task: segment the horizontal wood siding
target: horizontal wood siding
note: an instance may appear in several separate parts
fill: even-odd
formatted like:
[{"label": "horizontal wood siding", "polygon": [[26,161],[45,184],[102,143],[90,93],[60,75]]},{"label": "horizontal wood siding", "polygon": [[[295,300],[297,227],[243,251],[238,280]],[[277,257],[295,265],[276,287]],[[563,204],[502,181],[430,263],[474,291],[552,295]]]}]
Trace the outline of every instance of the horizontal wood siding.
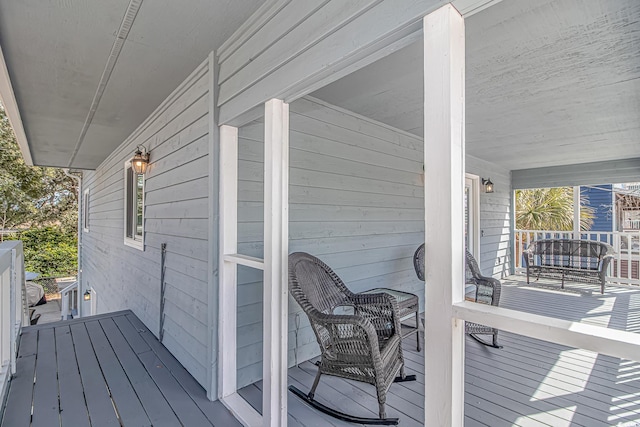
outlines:
[{"label": "horizontal wood siding", "polygon": [[480,256],[478,260],[483,274],[499,278],[509,275],[511,247],[510,229],[511,217],[511,209],[510,202],[512,190],[510,180],[510,171],[494,164],[471,156],[466,156],[466,172],[485,178],[490,178],[494,185],[494,193],[485,193],[481,188],[480,195]]},{"label": "horizontal wood siding", "polygon": [[[161,258],[160,246],[165,242],[167,246],[165,278],[166,292],[164,344],[202,385],[206,387],[207,333],[207,292],[208,220],[209,216],[208,199],[208,137],[209,85],[208,62],[204,62],[95,172],[84,172],[83,189],[90,189],[90,231],[83,234],[83,286],[93,288],[97,293],[97,309],[99,313],[130,309],[157,335],[159,326]],[[142,144],[151,152],[151,162],[145,179],[145,249],[141,251],[124,245],[123,231],[124,217],[124,162],[132,156],[138,144]]]},{"label": "horizontal wood siding", "polygon": [[402,47],[404,40],[412,40],[410,36],[421,31],[422,17],[447,2],[443,0],[390,0],[386,1],[376,0],[308,0],[286,1],[278,0],[268,2],[217,51],[220,62],[220,90],[218,100],[221,124],[230,123],[240,115],[273,97],[293,100],[364,65],[379,57]]},{"label": "horizontal wood siding", "polygon": [[607,161],[548,167],[544,168],[522,169],[512,171],[512,184],[514,189],[588,185],[624,183],[637,181],[640,174],[640,158],[630,158],[621,160]]},{"label": "horizontal wood siding", "polygon": [[[290,105],[290,251],[304,251],[314,254],[330,265],[352,290],[357,292],[377,287],[400,288],[423,295],[412,265],[412,255],[424,238],[423,189],[422,182],[422,140],[414,136],[304,97]],[[239,130],[239,251],[244,254],[263,257],[262,236],[263,123],[253,122]],[[262,324],[262,285],[260,272],[240,267],[238,298],[238,386],[249,384],[262,376],[261,354]],[[291,299],[289,305],[289,365],[295,364],[295,348],[298,361],[304,361],[317,354],[318,349],[306,316]]]}]

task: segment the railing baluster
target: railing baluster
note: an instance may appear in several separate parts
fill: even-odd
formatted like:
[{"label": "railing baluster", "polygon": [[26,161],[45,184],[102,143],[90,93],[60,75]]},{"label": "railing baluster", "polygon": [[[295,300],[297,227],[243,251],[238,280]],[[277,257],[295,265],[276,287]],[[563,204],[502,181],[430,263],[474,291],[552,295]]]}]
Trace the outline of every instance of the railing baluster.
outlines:
[{"label": "railing baluster", "polygon": [[0,402],[4,402],[10,376],[15,373],[17,350],[21,327],[26,316],[26,306],[23,302],[25,285],[24,280],[24,262],[22,241],[7,241],[0,244]]}]

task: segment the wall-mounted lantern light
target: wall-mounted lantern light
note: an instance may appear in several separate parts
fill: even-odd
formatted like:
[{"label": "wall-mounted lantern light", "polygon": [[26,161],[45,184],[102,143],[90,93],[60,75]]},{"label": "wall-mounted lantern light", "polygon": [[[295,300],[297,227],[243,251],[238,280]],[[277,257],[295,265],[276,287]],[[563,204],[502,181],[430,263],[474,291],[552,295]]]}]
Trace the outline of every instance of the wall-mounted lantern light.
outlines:
[{"label": "wall-mounted lantern light", "polygon": [[145,174],[148,165],[150,160],[150,155],[147,151],[145,147],[141,145],[138,145],[133,157],[131,160],[131,166],[134,172],[139,175]]},{"label": "wall-mounted lantern light", "polygon": [[491,178],[485,179],[483,177],[482,182],[482,183],[484,187],[484,192],[487,193],[493,193],[494,191],[494,185],[490,179]]},{"label": "wall-mounted lantern light", "polygon": [[91,294],[90,290],[86,290],[84,294],[83,295],[83,300],[86,301],[90,301],[91,299]]}]

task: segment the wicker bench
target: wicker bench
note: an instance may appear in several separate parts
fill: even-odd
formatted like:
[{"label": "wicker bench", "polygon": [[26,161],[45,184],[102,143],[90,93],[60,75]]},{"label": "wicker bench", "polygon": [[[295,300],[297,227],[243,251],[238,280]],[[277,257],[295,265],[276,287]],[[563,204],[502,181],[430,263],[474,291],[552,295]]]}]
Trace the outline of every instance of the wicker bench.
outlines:
[{"label": "wicker bench", "polygon": [[602,293],[604,293],[606,271],[614,253],[613,248],[608,244],[596,241],[564,239],[543,239],[532,242],[523,253],[527,274],[527,283],[529,283],[530,275],[536,275],[536,281],[540,276],[562,280],[562,289],[566,280],[600,284]]}]

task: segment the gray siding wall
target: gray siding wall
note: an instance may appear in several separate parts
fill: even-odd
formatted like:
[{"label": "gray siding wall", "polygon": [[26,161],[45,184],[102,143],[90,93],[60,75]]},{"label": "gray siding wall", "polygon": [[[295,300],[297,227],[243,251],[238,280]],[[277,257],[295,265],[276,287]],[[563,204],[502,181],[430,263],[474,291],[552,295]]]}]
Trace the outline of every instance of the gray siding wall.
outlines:
[{"label": "gray siding wall", "polygon": [[[94,172],[84,172],[83,189],[90,189],[90,230],[83,234],[83,285],[97,291],[97,308],[99,313],[130,308],[154,333],[158,334],[160,298],[160,247],[163,242],[167,244],[165,279],[166,283],[165,327],[164,344],[201,384],[205,384],[207,375],[205,367],[207,358],[207,326],[208,187],[208,140],[209,82],[208,65],[206,61]],[[131,158],[138,144],[143,144],[151,152],[151,163],[145,179],[145,246],[144,252],[124,245],[124,162]]]},{"label": "gray siding wall", "polygon": [[[423,17],[448,2],[441,0],[427,0],[398,3],[375,0],[302,0],[298,1],[267,1],[217,51],[220,63],[218,104],[220,108],[220,123],[226,123],[271,98],[296,99],[312,86],[318,88],[341,77],[354,69],[349,67],[355,63],[363,66],[420,37]],[[453,2],[464,13],[467,1]]]},{"label": "gray siding wall", "polygon": [[510,228],[512,215],[510,205],[512,192],[509,171],[494,164],[471,156],[466,156],[466,172],[485,178],[490,178],[494,185],[494,193],[484,193],[481,188],[480,195],[480,255],[478,261],[483,274],[499,278],[509,275],[511,251],[511,239]]},{"label": "gray siding wall", "polygon": [[512,171],[512,185],[514,189],[539,188],[588,185],[595,185],[632,182],[636,182],[640,173],[640,158],[628,158],[630,159],[606,161],[549,167],[516,170]]},{"label": "gray siding wall", "polygon": [[[400,288],[421,294],[422,283],[416,278],[412,263],[413,252],[424,239],[424,222],[422,171],[422,141],[414,136],[310,99],[302,99],[290,104],[290,252],[305,251],[314,254],[330,265],[352,290],[357,292],[376,287]],[[256,122],[239,129],[239,253],[262,257],[262,233],[263,123]],[[262,377],[262,286],[260,273],[240,268],[238,299],[238,382],[240,387]],[[296,317],[299,321],[297,355],[298,361],[303,361],[317,354],[318,349],[307,319],[295,302],[289,301],[289,362],[293,365],[296,340]]]}]

